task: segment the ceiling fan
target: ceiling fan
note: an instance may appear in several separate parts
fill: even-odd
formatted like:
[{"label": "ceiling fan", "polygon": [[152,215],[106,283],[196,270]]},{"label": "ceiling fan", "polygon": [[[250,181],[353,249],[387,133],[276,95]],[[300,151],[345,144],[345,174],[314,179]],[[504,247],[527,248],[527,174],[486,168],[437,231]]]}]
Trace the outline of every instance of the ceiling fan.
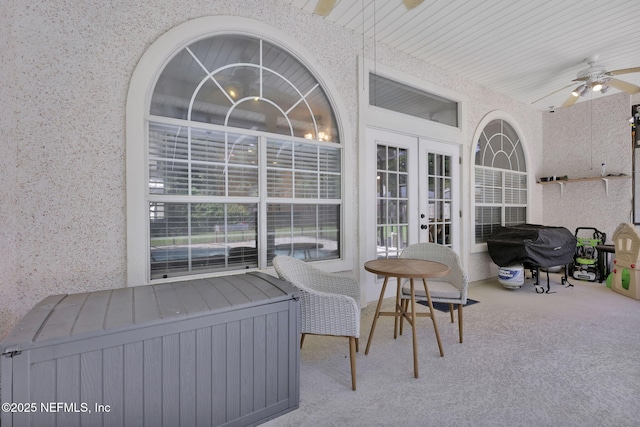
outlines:
[{"label": "ceiling fan", "polygon": [[[567,100],[562,104],[562,108],[571,106],[577,102],[579,98],[588,94],[592,91],[597,92],[604,93],[612,87],[621,91],[631,94],[640,93],[640,87],[630,83],[614,78],[614,76],[625,74],[640,72],[640,67],[629,68],[607,71],[606,67],[596,65],[597,57],[584,59],[589,66],[588,68],[579,72],[573,82],[581,82],[571,93]],[[534,103],[549,96],[573,86],[573,83],[548,95],[534,102]]]},{"label": "ceiling fan", "polygon": [[[331,12],[336,4],[336,0],[318,0],[318,1],[314,10],[314,14],[321,16],[328,16]],[[408,11],[418,6],[424,2],[424,0],[402,0]]]},{"label": "ceiling fan", "polygon": [[[250,96],[254,96],[259,94],[259,73],[255,67],[247,66],[236,66],[238,67],[228,68],[222,72],[215,75],[215,80],[222,86],[224,91],[233,99],[241,99]],[[248,63],[250,61],[243,61]]]}]

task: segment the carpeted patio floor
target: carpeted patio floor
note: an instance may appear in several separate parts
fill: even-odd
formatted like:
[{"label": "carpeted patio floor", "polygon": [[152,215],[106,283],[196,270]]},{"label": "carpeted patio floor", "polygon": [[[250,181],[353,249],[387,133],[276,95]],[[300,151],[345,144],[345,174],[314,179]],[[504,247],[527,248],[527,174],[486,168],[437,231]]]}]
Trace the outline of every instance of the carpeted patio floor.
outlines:
[{"label": "carpeted patio floor", "polygon": [[[359,353],[357,357],[357,391],[351,391],[347,338],[308,336],[301,351],[300,408],[268,422],[264,426],[549,426],[577,427],[594,426],[638,426],[640,412],[640,302],[613,292],[603,284],[575,281],[572,288],[561,286],[560,275],[551,274],[552,294],[537,294],[529,280],[520,290],[506,290],[494,279],[471,284],[468,297],[482,302],[464,309],[465,340],[461,345],[458,341],[458,325],[450,323],[449,313],[436,312],[445,355],[440,357],[430,320],[422,317],[418,323],[420,377],[414,379],[410,330],[397,339],[393,340],[393,318],[380,317],[369,355],[363,355],[376,305],[371,303],[363,310]],[[393,307],[393,300],[385,300],[387,308]]]}]

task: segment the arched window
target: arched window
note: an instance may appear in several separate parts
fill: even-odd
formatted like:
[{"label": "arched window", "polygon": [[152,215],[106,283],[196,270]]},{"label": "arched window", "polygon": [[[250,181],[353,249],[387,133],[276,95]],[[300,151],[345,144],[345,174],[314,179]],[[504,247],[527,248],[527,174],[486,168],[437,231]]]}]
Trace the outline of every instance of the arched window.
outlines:
[{"label": "arched window", "polygon": [[342,190],[342,147],[339,128],[330,99],[313,72],[292,54],[263,37],[246,34],[217,34],[192,41],[174,53],[159,72],[144,117],[147,147],[144,154],[146,215],[146,282],[179,276],[268,267],[275,255],[286,254],[312,261],[341,258]]},{"label": "arched window", "polygon": [[504,120],[496,119],[489,122],[483,129],[477,141],[475,157],[475,243],[484,243],[498,226],[509,226],[525,223],[527,219],[527,176],[524,152],[520,138],[512,126]]}]

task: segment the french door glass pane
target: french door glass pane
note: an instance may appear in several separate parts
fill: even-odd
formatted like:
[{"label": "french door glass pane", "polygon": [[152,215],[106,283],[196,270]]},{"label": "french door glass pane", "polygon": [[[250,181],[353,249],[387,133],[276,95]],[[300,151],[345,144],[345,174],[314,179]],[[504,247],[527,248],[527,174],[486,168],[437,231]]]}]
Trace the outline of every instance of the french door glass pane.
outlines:
[{"label": "french door glass pane", "polygon": [[377,192],[376,206],[377,210],[377,258],[395,258],[406,245],[408,240],[408,191],[407,150],[391,146],[377,145],[377,180],[376,184]]},{"label": "french door glass pane", "polygon": [[452,217],[451,214],[451,201],[453,196],[451,193],[451,187],[452,179],[451,174],[452,170],[451,166],[452,156],[432,153],[427,153],[428,169],[428,174],[427,181],[428,185],[429,227],[429,234],[428,238],[430,242],[446,245],[452,245],[451,230]]}]

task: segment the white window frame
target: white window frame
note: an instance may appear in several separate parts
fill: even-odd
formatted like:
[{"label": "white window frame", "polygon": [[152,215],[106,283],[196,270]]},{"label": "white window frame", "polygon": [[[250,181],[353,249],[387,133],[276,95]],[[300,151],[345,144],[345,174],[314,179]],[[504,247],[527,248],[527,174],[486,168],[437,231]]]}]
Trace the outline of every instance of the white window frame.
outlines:
[{"label": "white window frame", "polygon": [[[502,120],[508,123],[517,132],[524,155],[524,160],[526,168],[527,184],[526,221],[528,223],[531,213],[531,207],[532,179],[530,163],[530,156],[527,148],[528,146],[525,135],[518,123],[511,115],[503,111],[496,110],[489,113],[479,122],[470,145],[470,185],[471,190],[475,188],[475,177],[476,165],[475,160],[476,154],[475,152],[479,138],[487,125],[494,120]],[[474,191],[470,191],[470,223],[468,228],[470,235],[471,249],[471,253],[488,252],[487,243],[476,243],[475,238],[476,204]],[[501,221],[504,225],[504,208],[501,213]],[[504,173],[502,176],[502,189],[504,194]],[[505,207],[503,194],[503,201],[500,207]],[[496,168],[495,170],[504,171],[509,170]],[[507,206],[524,206],[511,204]]]},{"label": "white window frame", "polygon": [[[149,249],[148,210],[146,188],[148,184],[147,160],[148,148],[146,119],[154,86],[160,74],[175,52],[198,40],[222,34],[242,34],[264,39],[286,50],[314,73],[333,106],[342,146],[352,140],[350,128],[343,118],[348,116],[338,91],[323,68],[304,47],[289,36],[260,22],[240,17],[217,16],[198,18],[188,21],[173,28],[162,35],[145,51],[132,75],[127,99],[126,114],[126,172],[127,204],[127,286],[145,285],[151,283],[149,268]],[[326,271],[341,271],[351,269],[353,265],[352,255],[353,249],[347,237],[346,227],[353,222],[351,195],[347,189],[354,188],[352,168],[347,168],[343,149],[342,164],[342,209],[340,242],[342,258],[338,260],[318,261],[313,264]],[[243,270],[198,274],[153,280],[154,283],[242,273]]]}]

